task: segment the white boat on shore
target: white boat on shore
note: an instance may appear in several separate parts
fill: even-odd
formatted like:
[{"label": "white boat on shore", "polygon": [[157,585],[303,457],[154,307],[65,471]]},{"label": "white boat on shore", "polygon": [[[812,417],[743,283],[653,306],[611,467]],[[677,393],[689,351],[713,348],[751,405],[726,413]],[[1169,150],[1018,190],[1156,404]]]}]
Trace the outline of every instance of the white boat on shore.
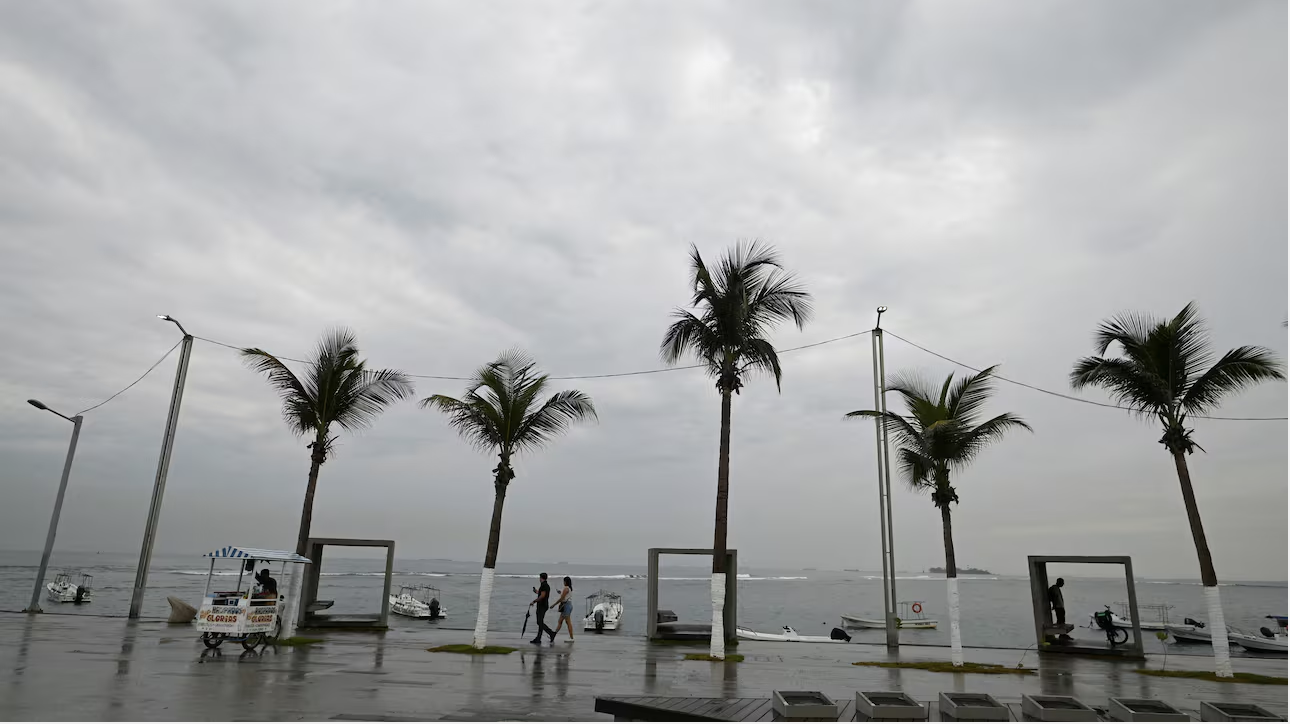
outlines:
[{"label": "white boat on shore", "polygon": [[92,599],[92,576],[88,574],[81,574],[81,580],[79,584],[72,584],[70,573],[61,573],[56,575],[55,580],[46,584],[47,599],[61,603],[89,603]]},{"label": "white boat on shore", "polygon": [[736,634],[739,639],[762,641],[794,642],[803,643],[848,643],[848,639],[834,638],[829,636],[807,635],[798,634],[794,629],[785,625],[780,633],[764,633],[741,627],[736,627]]},{"label": "white boat on shore", "polygon": [[[938,623],[937,619],[926,617],[923,612],[924,605],[922,601],[903,601],[898,603],[900,609],[897,617],[899,629],[935,629]],[[885,629],[886,625],[884,620],[880,618],[876,619],[844,614],[841,618],[843,628],[857,629],[864,628]]]},{"label": "white boat on shore", "polygon": [[618,629],[623,613],[623,606],[621,596],[617,593],[601,590],[586,597],[587,605],[587,612],[584,618],[583,625],[584,631],[613,631]]},{"label": "white boat on shore", "polygon": [[390,612],[411,618],[424,619],[435,619],[447,617],[448,610],[440,606],[438,589],[431,587],[401,586],[398,595],[389,595]]}]

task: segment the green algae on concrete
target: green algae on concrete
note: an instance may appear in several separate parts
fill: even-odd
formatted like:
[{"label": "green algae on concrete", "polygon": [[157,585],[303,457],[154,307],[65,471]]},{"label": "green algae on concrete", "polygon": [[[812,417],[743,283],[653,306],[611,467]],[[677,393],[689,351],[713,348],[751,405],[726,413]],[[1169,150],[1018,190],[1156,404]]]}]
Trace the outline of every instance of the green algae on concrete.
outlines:
[{"label": "green algae on concrete", "polygon": [[503,655],[513,653],[519,649],[501,646],[487,646],[479,648],[466,644],[449,644],[426,649],[431,652],[438,652],[455,653],[473,655]]},{"label": "green algae on concrete", "polygon": [[1195,679],[1219,683],[1242,683],[1286,686],[1288,682],[1286,677],[1271,676],[1242,672],[1234,672],[1233,677],[1218,677],[1213,671],[1162,670],[1150,669],[1135,669],[1137,673],[1150,676]]},{"label": "green algae on concrete", "polygon": [[1010,674],[1017,675],[1032,675],[1036,673],[1035,669],[1019,667],[1012,667],[996,664],[987,664],[971,662],[966,662],[961,666],[955,666],[949,661],[899,661],[889,662],[869,661],[853,662],[853,666],[868,666],[885,668],[912,669],[949,673],[970,673],[994,675]]},{"label": "green algae on concrete", "polygon": [[691,653],[684,656],[684,660],[737,663],[744,661],[744,656],[739,654],[729,654],[723,659],[713,657],[709,654],[695,653]]}]

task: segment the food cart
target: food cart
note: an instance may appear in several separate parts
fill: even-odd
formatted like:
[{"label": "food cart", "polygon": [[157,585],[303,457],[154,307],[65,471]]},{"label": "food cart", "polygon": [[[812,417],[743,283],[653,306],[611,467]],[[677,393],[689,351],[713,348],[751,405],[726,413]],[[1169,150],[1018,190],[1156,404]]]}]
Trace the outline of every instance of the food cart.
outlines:
[{"label": "food cart", "polygon": [[[279,577],[284,578],[286,564],[305,565],[312,563],[309,559],[292,552],[233,546],[227,546],[205,554],[211,561],[202,603],[197,615],[196,628],[202,633],[201,640],[207,648],[216,649],[225,641],[239,641],[245,649],[251,650],[265,643],[279,632],[281,616],[290,614],[285,592],[281,590],[275,594],[255,585],[256,566],[260,563],[279,563]],[[216,562],[229,560],[238,562],[238,581],[231,590],[211,591]],[[300,575],[300,571],[293,571],[294,575]]]}]

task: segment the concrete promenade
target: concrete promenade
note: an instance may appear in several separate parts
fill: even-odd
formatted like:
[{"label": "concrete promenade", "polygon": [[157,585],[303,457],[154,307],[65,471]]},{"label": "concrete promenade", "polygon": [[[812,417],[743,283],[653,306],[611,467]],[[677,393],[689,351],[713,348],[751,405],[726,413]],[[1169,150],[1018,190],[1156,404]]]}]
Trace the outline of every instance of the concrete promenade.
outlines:
[{"label": "concrete promenade", "polygon": [[[518,632],[497,632],[489,642],[521,649],[511,655],[482,657],[429,653],[427,646],[469,642],[469,631],[432,629],[384,633],[324,632],[325,643],[243,656],[241,645],[226,643],[218,654],[206,653],[192,627],[108,617],[0,613],[0,718],[11,720],[87,719],[128,720],[225,719],[296,720],[605,720],[593,711],[595,695],[767,697],[773,689],[814,689],[848,699],[857,688],[901,690],[920,700],[933,700],[943,690],[987,692],[1006,702],[1016,702],[1023,693],[1067,694],[1101,707],[1112,696],[1160,698],[1194,714],[1201,699],[1255,702],[1284,717],[1287,713],[1287,687],[1227,684],[1143,676],[1133,671],[1143,664],[1092,659],[1058,659],[1025,652],[1025,665],[1041,669],[1037,677],[966,675],[850,666],[852,661],[888,659],[882,646],[742,642],[736,651],[747,658],[739,665],[684,661],[682,655],[702,648],[650,645],[640,637],[579,634],[576,643],[536,646],[520,642]],[[1003,649],[968,649],[968,661],[1016,665],[1023,652]],[[1236,659],[1239,671],[1286,676],[1286,659]],[[908,660],[946,660],[947,648],[905,646],[898,657]],[[1210,657],[1169,655],[1168,668],[1204,669],[1212,665]],[[1152,656],[1145,667],[1158,668],[1162,661]]]}]

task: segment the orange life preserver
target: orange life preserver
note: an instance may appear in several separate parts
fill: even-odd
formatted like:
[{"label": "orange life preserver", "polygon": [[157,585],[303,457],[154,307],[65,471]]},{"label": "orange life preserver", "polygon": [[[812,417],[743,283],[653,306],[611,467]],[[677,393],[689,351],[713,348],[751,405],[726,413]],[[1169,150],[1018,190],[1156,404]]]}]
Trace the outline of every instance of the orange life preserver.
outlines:
[{"label": "orange life preserver", "polygon": [[921,603],[916,602],[911,606],[911,610],[915,613],[922,613],[922,608]]}]

